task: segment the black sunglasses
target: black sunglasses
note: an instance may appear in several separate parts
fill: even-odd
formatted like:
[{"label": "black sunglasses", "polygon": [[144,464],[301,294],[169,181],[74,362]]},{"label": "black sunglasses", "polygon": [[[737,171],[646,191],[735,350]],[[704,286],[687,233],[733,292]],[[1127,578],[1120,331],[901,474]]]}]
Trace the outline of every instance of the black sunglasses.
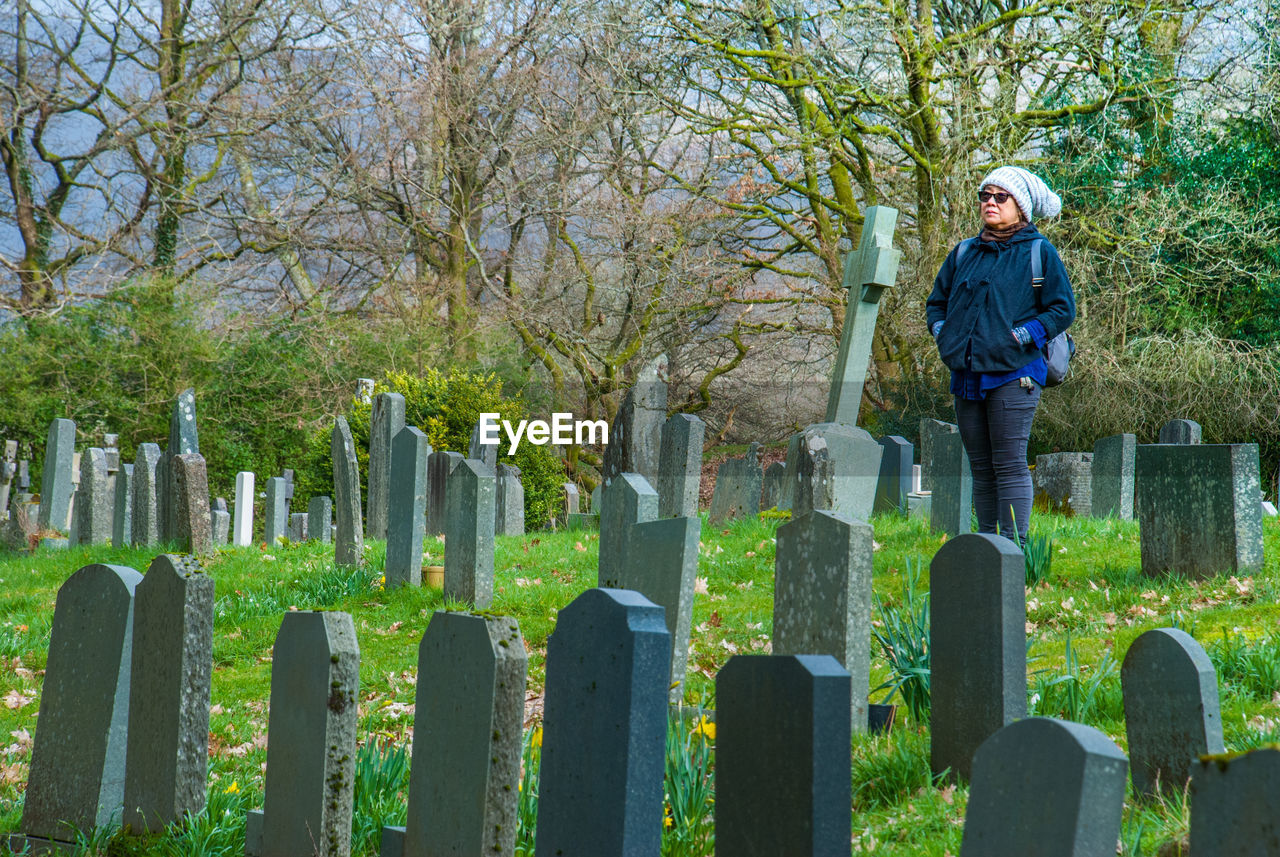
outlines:
[{"label": "black sunglasses", "polygon": [[978,196],[979,200],[984,203],[994,199],[997,204],[1004,204],[1012,195],[1005,192],[993,192],[979,191]]}]

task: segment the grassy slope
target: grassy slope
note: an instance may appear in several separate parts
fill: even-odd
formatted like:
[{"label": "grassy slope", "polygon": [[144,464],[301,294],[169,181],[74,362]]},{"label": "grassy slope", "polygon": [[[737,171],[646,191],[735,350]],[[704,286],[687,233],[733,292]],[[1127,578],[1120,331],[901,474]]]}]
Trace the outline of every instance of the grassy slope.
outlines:
[{"label": "grassy slope", "polygon": [[[1055,538],[1050,580],[1028,594],[1029,688],[1038,692],[1036,714],[1075,714],[1125,746],[1117,664],[1130,642],[1145,629],[1178,624],[1209,646],[1219,664],[1227,748],[1245,748],[1273,738],[1280,715],[1271,696],[1280,690],[1280,646],[1266,647],[1267,636],[1278,632],[1276,567],[1280,552],[1280,521],[1265,522],[1267,572],[1248,579],[1220,578],[1203,583],[1145,580],[1138,572],[1139,548],[1136,524],[1040,516],[1035,529]],[[332,553],[317,545],[224,550],[208,566],[217,583],[210,792],[231,826],[243,807],[260,804],[271,647],[281,613],[291,606],[337,608],[353,613],[362,651],[360,708],[362,740],[411,736],[418,642],[433,611],[445,606],[437,590],[385,592],[378,584],[384,546],[375,542],[368,548],[369,572],[352,575],[332,569]],[[56,589],[75,569],[94,561],[146,569],[151,554],[100,547],[26,557],[0,553],[0,831],[17,829]],[[887,738],[857,738],[854,747],[854,853],[945,855],[958,853],[966,790],[928,788],[928,732],[909,721]],[[714,673],[734,653],[767,652],[771,623],[775,520],[752,520],[712,530],[704,524],[686,702],[714,706]],[[595,582],[596,533],[538,533],[498,540],[494,610],[518,616],[530,655],[531,709],[543,687],[545,647],[557,610]],[[907,559],[929,560],[943,542],[919,522],[876,518],[875,590],[888,606],[900,602]],[[1153,854],[1160,843],[1186,835],[1186,808],[1175,798],[1162,805],[1126,807],[1125,854]],[[1080,664],[1073,681],[1062,681],[1068,639]],[[888,674],[884,660],[874,659],[872,687]],[[438,562],[444,545],[428,540],[427,550]],[[377,853],[375,840],[365,840],[365,853]],[[1066,684],[1081,691],[1073,699],[1063,692]]]}]

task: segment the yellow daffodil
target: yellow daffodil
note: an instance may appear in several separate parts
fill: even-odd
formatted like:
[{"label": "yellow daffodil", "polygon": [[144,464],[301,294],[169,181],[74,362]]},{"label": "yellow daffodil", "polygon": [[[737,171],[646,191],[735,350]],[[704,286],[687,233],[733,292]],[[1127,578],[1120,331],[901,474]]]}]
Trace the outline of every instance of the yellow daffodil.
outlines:
[{"label": "yellow daffodil", "polygon": [[531,738],[531,743],[533,747],[538,748],[542,747],[542,727],[538,726],[533,731]]},{"label": "yellow daffodil", "polygon": [[238,785],[238,781],[234,781],[224,789],[223,792],[225,794],[235,794],[240,791],[240,787]]},{"label": "yellow daffodil", "polygon": [[693,730],[693,734],[703,736],[706,740],[714,742],[716,737],[716,726],[714,722],[709,720],[704,714],[698,724]]}]

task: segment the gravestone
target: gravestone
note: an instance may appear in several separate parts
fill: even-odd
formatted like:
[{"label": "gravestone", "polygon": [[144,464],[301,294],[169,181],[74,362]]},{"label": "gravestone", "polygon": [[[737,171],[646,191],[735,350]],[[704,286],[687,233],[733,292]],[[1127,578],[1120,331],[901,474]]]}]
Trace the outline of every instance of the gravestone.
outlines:
[{"label": "gravestone", "polygon": [[133,478],[135,465],[126,463],[122,465],[115,478],[114,504],[112,542],[113,546],[119,549],[131,546],[132,536],[134,485]]},{"label": "gravestone", "polygon": [[103,826],[120,815],[123,805],[135,589],[143,577],[133,568],[100,564],[85,566],[73,574],[58,591],[20,828],[31,839],[73,841],[77,832]]},{"label": "gravestone", "polygon": [[159,544],[161,537],[158,508],[159,484],[159,465],[162,455],[158,445],[144,442],[137,447],[134,468],[133,520],[131,530],[131,539],[134,547],[147,547]]},{"label": "gravestone", "polygon": [[959,857],[998,857],[1003,854],[1024,857],[1099,857],[1116,854],[1120,837],[1127,766],[1125,756],[1105,734],[1087,725],[1036,716],[1003,727],[982,744],[976,753]]},{"label": "gravestone", "polygon": [[389,504],[392,490],[393,442],[398,433],[405,428],[405,399],[401,394],[389,392],[376,395],[373,402],[369,441],[369,456],[367,490],[367,510],[366,525],[368,537],[375,539],[386,539],[389,516]]},{"label": "gravestone", "polygon": [[566,530],[599,530],[599,515],[587,513],[571,513],[567,516],[566,525]]},{"label": "gravestone", "polygon": [[341,567],[351,567],[363,564],[363,526],[361,513],[359,471],[356,459],[354,442],[345,416],[336,417],[331,443],[335,494],[334,505],[336,523],[335,556],[336,564]]},{"label": "gravestone", "polygon": [[350,854],[357,733],[360,652],[351,615],[335,611],[299,611],[286,613],[274,643],[263,811],[251,811],[246,820],[246,857],[275,857],[279,855],[312,855],[316,857],[346,857]]},{"label": "gravestone", "polygon": [[231,523],[231,513],[225,509],[214,509],[211,513],[211,521],[212,537],[215,547],[229,544]]},{"label": "gravestone", "polygon": [[1157,576],[1173,572],[1197,579],[1228,571],[1234,575],[1263,569],[1262,515],[1259,500],[1261,493],[1258,446],[1254,444],[1209,445],[1205,444],[1170,444],[1166,445],[1138,445],[1136,457],[1136,511],[1140,526],[1141,565],[1144,575]]},{"label": "gravestone", "polygon": [[601,501],[603,486],[601,483],[597,483],[592,489],[589,495],[589,501],[588,512],[599,516],[602,505]]},{"label": "gravestone", "polygon": [[439,536],[445,533],[447,519],[446,504],[447,484],[450,476],[465,458],[459,453],[448,451],[434,451],[428,457],[428,481],[429,491],[426,535]]},{"label": "gravestone", "polygon": [[168,824],[181,821],[185,813],[198,814],[206,804],[215,591],[214,580],[187,558],[162,554],[152,562],[145,576],[136,588],[128,716],[129,735],[124,793],[124,822],[134,833],[160,831]]},{"label": "gravestone", "polygon": [[814,510],[777,528],[776,539],[772,653],[776,655],[831,655],[849,673],[851,684],[851,727],[856,733],[867,730],[870,669],[871,608],[873,535],[871,526],[825,510]]},{"label": "gravestone", "polygon": [[18,552],[27,552],[33,549],[33,540],[37,533],[37,523],[38,509],[22,502],[17,496],[12,496],[10,502],[8,519],[0,527],[0,542],[10,550]]},{"label": "gravestone", "polygon": [[667,419],[667,375],[668,363],[666,355],[661,355],[643,366],[638,373],[634,385],[626,392],[609,432],[602,469],[602,482],[608,486],[616,477],[626,473],[637,473],[643,476],[650,485],[657,485],[659,480],[662,429]]},{"label": "gravestone", "polygon": [[38,523],[41,530],[67,531],[70,526],[70,512],[73,489],[73,464],[76,429],[74,421],[65,419],[54,419],[50,425],[47,437],[40,494],[41,502]]},{"label": "gravestone", "polygon": [[626,590],[594,589],[586,591],[559,612],[556,626],[547,643],[544,727],[537,820],[536,857],[579,855],[594,857],[624,857],[659,854],[661,842],[670,642],[661,609],[640,594]]},{"label": "gravestone", "polygon": [[920,446],[919,450],[921,471],[920,492],[932,492],[934,486],[933,475],[937,468],[936,459],[936,443],[939,438],[958,432],[958,427],[953,424],[929,418],[921,418],[920,423]]},{"label": "gravestone", "polygon": [[517,467],[503,463],[497,465],[495,488],[495,531],[496,535],[518,536],[524,534],[524,490],[520,480],[521,470]]},{"label": "gravestone", "polygon": [[169,461],[171,478],[172,518],[174,530],[173,539],[179,550],[197,555],[209,554],[213,552],[212,530],[206,467],[203,457],[198,454],[185,454],[172,457]]},{"label": "gravestone", "polygon": [[1136,442],[1136,436],[1132,434],[1118,434],[1099,439],[1094,446],[1091,473],[1091,514],[1096,517],[1116,517],[1123,520],[1132,520],[1134,515]]},{"label": "gravestone", "polygon": [[476,855],[513,853],[516,839],[527,662],[525,646],[516,619],[500,616],[480,616],[439,611],[434,614],[420,644],[408,818],[405,828],[383,828],[381,857],[428,857],[439,854]]},{"label": "gravestone", "polygon": [[358,378],[356,386],[355,401],[368,405],[372,405],[376,383],[374,379],[366,378]]},{"label": "gravestone", "polygon": [[105,453],[101,448],[90,448],[82,455],[80,470],[80,486],[77,492],[76,512],[79,516],[79,543],[89,545],[110,543],[112,535],[111,511],[115,498],[108,493],[108,478]]},{"label": "gravestone", "polygon": [[762,481],[761,504],[761,510],[778,509],[784,490],[786,479],[786,464],[781,461],[775,461],[764,469]]},{"label": "gravestone", "polygon": [[717,853],[745,857],[832,857],[849,853],[851,830],[850,683],[849,675],[830,655],[740,655],[731,657],[716,677],[715,822]]},{"label": "gravestone", "polygon": [[903,437],[893,435],[882,438],[879,442],[883,449],[873,510],[874,514],[894,513],[905,514],[907,510],[907,497],[911,490],[912,472],[914,456],[914,446]]},{"label": "gravestone", "polygon": [[290,542],[297,543],[303,542],[307,540],[307,533],[308,517],[307,513],[292,513],[289,515],[287,531],[286,535]]},{"label": "gravestone", "polygon": [[930,565],[931,741],[931,769],[936,776],[949,768],[951,780],[969,780],[974,753],[982,743],[1004,726],[1026,716],[1025,571],[1023,554],[1013,542],[999,535],[965,534],[948,540],[936,553]]},{"label": "gravestone", "polygon": [[236,477],[236,486],[235,507],[232,540],[233,545],[243,547],[253,543],[254,502],[255,496],[255,474],[247,471],[240,471]]},{"label": "gravestone", "polygon": [[1276,844],[1280,839],[1280,820],[1274,808],[1280,803],[1280,749],[1270,746],[1237,755],[1208,757],[1191,761],[1189,854],[1199,857],[1269,857],[1276,852]]},{"label": "gravestone", "polygon": [[[157,506],[161,537],[166,541],[177,542],[181,540],[175,519],[176,504],[172,494],[174,486],[172,471],[174,458],[179,455],[199,453],[194,390],[190,387],[179,394],[171,414],[169,440],[157,467]],[[205,502],[207,508],[207,496]]]},{"label": "gravestone", "polygon": [[282,470],[282,477],[285,481],[285,491],[286,505],[291,508],[293,499],[295,495],[294,470],[286,468]]},{"label": "gravestone", "polygon": [[494,576],[495,480],[493,471],[481,462],[465,458],[448,478],[446,500],[447,515],[445,541],[444,578],[444,593],[446,598],[466,603],[479,610],[487,609],[492,601]]},{"label": "gravestone", "polygon": [[796,517],[814,508],[841,512],[856,520],[869,520],[872,512],[883,452],[882,448],[865,430],[848,425],[829,423],[822,423],[809,426],[789,439],[785,469],[786,480],[780,507],[790,509]]},{"label": "gravestone", "polygon": [[569,515],[580,513],[580,493],[576,484],[571,483],[564,483],[562,487],[564,492],[564,514],[566,522]]},{"label": "gravestone", "polygon": [[1070,515],[1087,517],[1092,515],[1092,474],[1093,454],[1082,452],[1059,452],[1036,456],[1035,468],[1032,472],[1034,496],[1052,512]]},{"label": "gravestone", "polygon": [[857,423],[881,298],[884,291],[894,285],[902,252],[893,248],[893,237],[898,211],[887,206],[870,206],[865,211],[858,249],[846,255],[842,285],[848,292],[840,346],[832,375],[825,421],[853,426]]},{"label": "gravestone", "polygon": [[0,457],[0,520],[6,520],[9,507],[9,500],[12,484],[17,474],[17,441],[5,441],[3,452],[3,457]]},{"label": "gravestone", "polygon": [[626,566],[625,555],[630,530],[634,525],[657,519],[658,495],[643,476],[633,473],[624,473],[607,485],[602,494],[599,524],[600,536],[598,555],[598,586],[619,588],[615,583],[621,580]]},{"label": "gravestone", "polygon": [[389,589],[405,585],[416,587],[422,583],[422,563],[427,487],[427,464],[431,451],[427,436],[416,427],[410,426],[401,429],[391,443],[391,478],[387,528],[387,541],[385,567],[385,587]]},{"label": "gravestone", "polygon": [[[481,425],[478,421],[472,431],[469,442],[467,458],[482,462],[491,468],[497,468],[501,443],[489,444],[481,443]],[[498,435],[501,439],[501,430]]]},{"label": "gravestone", "polygon": [[608,587],[636,591],[664,609],[665,622],[672,642],[669,694],[673,704],[678,704],[682,698],[690,643],[694,594],[696,580],[701,519],[697,517],[661,519],[634,524],[628,528],[618,578],[601,584]]},{"label": "gravestone", "polygon": [[286,534],[288,515],[288,507],[285,495],[285,480],[280,477],[271,477],[266,480],[264,507],[264,540],[269,550],[279,546],[279,539]]},{"label": "gravestone", "polygon": [[932,475],[932,489],[930,497],[930,522],[933,532],[941,532],[951,537],[969,533],[971,528],[973,480],[969,461],[957,428],[951,425],[953,431],[945,433],[935,432],[933,436],[933,459],[930,466],[924,472]]},{"label": "gravestone", "polygon": [[1198,756],[1224,753],[1223,734],[1215,669],[1204,649],[1188,633],[1176,628],[1158,628],[1143,633],[1127,649],[1121,672],[1126,728],[1134,791],[1141,796],[1154,796],[1160,787],[1168,794],[1183,791],[1191,774],[1192,761]]},{"label": "gravestone", "polygon": [[308,533],[310,538],[328,544],[331,540],[332,512],[332,499],[326,495],[312,496],[308,504]]},{"label": "gravestone", "polygon": [[1202,428],[1197,422],[1187,419],[1173,419],[1160,428],[1158,439],[1159,444],[1201,444]]},{"label": "gravestone", "polygon": [[106,460],[106,466],[109,474],[113,474],[119,471],[121,464],[120,452],[118,447],[119,443],[119,437],[117,433],[103,433],[103,447]]},{"label": "gravestone", "polygon": [[697,517],[705,427],[705,422],[696,416],[688,414],[675,414],[666,420],[661,429],[659,462],[657,482],[654,486],[659,496],[659,518]]},{"label": "gravestone", "polygon": [[708,519],[711,524],[716,525],[733,519],[752,518],[759,514],[763,477],[763,471],[759,462],[759,444],[752,443],[744,457],[724,460],[718,468]]}]

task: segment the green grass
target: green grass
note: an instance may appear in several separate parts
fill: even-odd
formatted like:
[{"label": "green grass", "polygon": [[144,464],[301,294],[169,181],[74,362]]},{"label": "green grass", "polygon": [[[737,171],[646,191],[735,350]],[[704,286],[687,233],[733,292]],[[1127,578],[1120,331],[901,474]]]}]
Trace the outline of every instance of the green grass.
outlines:
[{"label": "green grass", "polygon": [[[103,830],[85,838],[88,848],[116,854],[238,855],[242,853],[244,811],[261,805],[272,647],[282,614],[291,607],[339,609],[352,613],[361,648],[360,769],[353,854],[376,855],[380,825],[404,819],[405,774],[396,754],[408,744],[415,698],[417,646],[432,614],[446,606],[438,590],[382,588],[383,544],[371,543],[365,572],[336,570],[331,547],[305,544],[222,550],[207,566],[217,585],[209,807],[181,830],[137,841]],[[1227,575],[1198,583],[1169,577],[1151,580],[1140,573],[1138,530],[1134,523],[1037,515],[1031,524],[1044,574],[1027,592],[1028,697],[1036,713],[1075,716],[1126,746],[1117,671],[1129,644],[1146,629],[1176,625],[1202,641],[1219,671],[1225,739],[1229,750],[1246,750],[1280,739],[1280,711],[1273,700],[1280,691],[1280,521],[1265,520],[1267,571],[1240,580]],[[0,831],[17,831],[57,588],[77,568],[98,561],[146,570],[153,553],[102,548],[0,557]],[[967,789],[930,784],[927,723],[899,712],[899,726],[889,736],[857,737],[853,746],[853,854],[941,856],[958,853]],[[770,652],[776,517],[769,518],[703,528],[685,703],[714,709],[714,675],[733,654]],[[598,533],[538,533],[497,540],[494,611],[517,616],[529,653],[529,691],[540,694],[544,685],[546,643],[558,611],[594,583]],[[674,719],[668,737],[664,855],[706,854],[712,842],[714,743],[689,720]],[[878,516],[874,560],[875,618],[918,616],[928,585],[928,563],[944,540],[918,521]],[[1122,838],[1125,856],[1148,855],[1186,836],[1186,807],[1179,796],[1127,804]],[[527,853],[536,812],[538,743],[526,733],[518,853]],[[899,677],[883,654],[883,645],[871,638],[873,700],[882,702]],[[440,562],[444,545],[429,538],[427,562]]]}]

